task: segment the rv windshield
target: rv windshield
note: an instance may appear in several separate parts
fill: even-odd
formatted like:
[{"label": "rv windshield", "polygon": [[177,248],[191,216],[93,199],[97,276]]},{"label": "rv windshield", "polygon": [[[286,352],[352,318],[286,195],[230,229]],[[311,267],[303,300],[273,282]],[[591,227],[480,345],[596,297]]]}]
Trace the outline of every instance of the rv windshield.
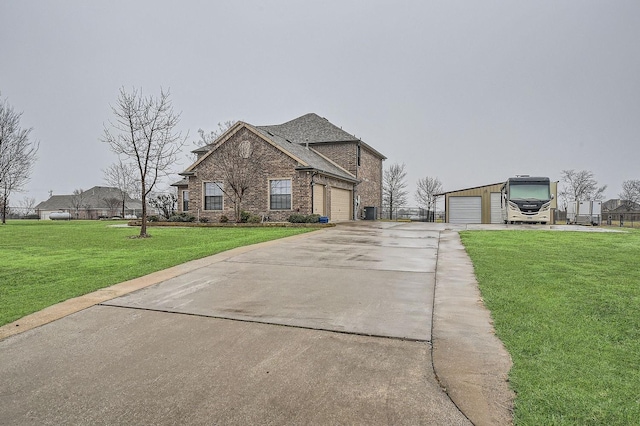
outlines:
[{"label": "rv windshield", "polygon": [[550,199],[549,184],[538,182],[524,183],[516,183],[512,182],[510,185],[510,191],[509,198],[512,200],[537,200],[546,201]]}]

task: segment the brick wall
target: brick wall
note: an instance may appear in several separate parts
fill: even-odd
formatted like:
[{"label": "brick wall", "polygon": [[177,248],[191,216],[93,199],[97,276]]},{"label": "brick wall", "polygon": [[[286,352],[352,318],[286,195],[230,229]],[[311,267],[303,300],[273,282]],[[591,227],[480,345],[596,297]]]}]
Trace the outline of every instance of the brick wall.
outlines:
[{"label": "brick wall", "polygon": [[[247,166],[255,169],[254,179],[255,183],[247,191],[243,197],[241,204],[241,209],[257,215],[267,214],[272,221],[286,221],[289,216],[294,213],[311,214],[311,201],[310,188],[311,178],[310,173],[296,171],[297,162],[247,129],[241,129],[235,134],[217,150],[212,153],[197,166],[195,176],[189,177],[189,212],[195,216],[208,218],[211,222],[218,222],[223,215],[231,221],[235,221],[234,205],[231,197],[223,196],[223,210],[213,211],[204,210],[204,182],[222,182],[227,186],[226,180],[220,165],[220,157],[223,149],[237,149],[239,143],[243,141],[250,141],[252,152],[252,158],[260,158],[260,164],[258,168],[248,160]],[[291,179],[291,209],[283,210],[270,210],[269,195],[270,179]],[[180,192],[180,207],[182,201]]]},{"label": "brick wall", "polygon": [[357,177],[362,182],[355,188],[355,196],[360,196],[360,203],[356,212],[356,218],[364,218],[364,207],[373,206],[378,208],[379,213],[381,212],[382,200],[382,159],[365,147],[361,145],[360,160],[360,166],[357,165],[357,152],[358,142],[335,143],[322,143],[314,144],[313,148],[339,165]]}]

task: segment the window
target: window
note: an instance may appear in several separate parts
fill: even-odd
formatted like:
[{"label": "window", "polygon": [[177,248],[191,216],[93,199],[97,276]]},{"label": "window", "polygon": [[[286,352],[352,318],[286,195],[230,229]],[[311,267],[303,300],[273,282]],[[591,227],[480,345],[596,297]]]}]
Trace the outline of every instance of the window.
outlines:
[{"label": "window", "polygon": [[223,194],[222,190],[223,184],[219,182],[204,182],[205,190],[204,206],[205,210],[223,210]]},{"label": "window", "polygon": [[291,180],[270,180],[270,210],[287,210],[291,209]]},{"label": "window", "polygon": [[186,212],[187,211],[189,210],[189,206],[188,208],[189,202],[189,194],[188,190],[183,190],[182,193],[182,211]]}]

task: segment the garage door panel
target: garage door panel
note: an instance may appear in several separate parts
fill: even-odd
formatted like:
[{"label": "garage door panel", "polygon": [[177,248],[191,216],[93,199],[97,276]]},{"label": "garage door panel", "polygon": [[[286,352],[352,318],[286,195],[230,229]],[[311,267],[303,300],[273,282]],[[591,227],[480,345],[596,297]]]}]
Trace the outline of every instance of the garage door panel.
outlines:
[{"label": "garage door panel", "polygon": [[490,195],[491,197],[491,224],[498,224],[502,223],[502,216],[501,197],[501,193],[492,192]]},{"label": "garage door panel", "polygon": [[465,197],[449,197],[449,223],[456,223],[465,224],[474,223],[482,223],[482,209],[481,211],[482,199],[480,196],[475,197],[473,196],[469,196]]},{"label": "garage door panel", "polygon": [[345,221],[351,219],[351,199],[352,201],[351,191],[337,188],[331,188],[331,220],[335,222],[336,221]]},{"label": "garage door panel", "polygon": [[315,184],[313,187],[313,213],[318,214],[322,216],[326,216],[325,186],[323,185]]}]

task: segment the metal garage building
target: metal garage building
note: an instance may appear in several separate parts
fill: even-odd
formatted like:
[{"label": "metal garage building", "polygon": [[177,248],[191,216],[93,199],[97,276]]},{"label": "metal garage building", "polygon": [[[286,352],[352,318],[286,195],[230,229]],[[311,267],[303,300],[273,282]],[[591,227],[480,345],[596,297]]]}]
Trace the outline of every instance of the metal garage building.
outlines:
[{"label": "metal garage building", "polygon": [[[442,193],[445,197],[445,222],[449,223],[470,224],[489,224],[493,223],[497,224],[502,223],[501,208],[501,188],[504,182],[492,184]],[[556,197],[552,200],[551,211],[555,211],[557,207],[557,182],[551,182],[551,193]]]}]

